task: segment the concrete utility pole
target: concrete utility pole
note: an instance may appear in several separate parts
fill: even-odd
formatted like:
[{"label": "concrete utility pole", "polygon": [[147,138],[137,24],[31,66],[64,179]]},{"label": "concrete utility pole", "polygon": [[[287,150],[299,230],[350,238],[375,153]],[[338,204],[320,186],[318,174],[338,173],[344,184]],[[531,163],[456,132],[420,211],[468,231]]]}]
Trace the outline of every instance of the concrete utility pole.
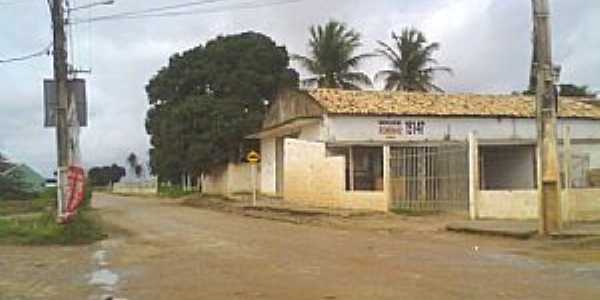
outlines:
[{"label": "concrete utility pole", "polygon": [[545,235],[557,233],[561,230],[561,202],[560,175],[557,148],[557,122],[558,100],[554,84],[554,79],[551,46],[550,11],[548,0],[532,0],[534,20],[534,44],[537,61],[535,65],[537,77],[536,97],[537,127],[537,144],[539,157],[540,171],[538,182],[538,193],[540,200],[540,234]]},{"label": "concrete utility pole", "polygon": [[64,206],[64,195],[66,195],[67,179],[66,175],[69,161],[69,130],[67,122],[67,113],[70,105],[69,101],[68,82],[67,49],[66,51],[66,38],[64,26],[64,8],[63,4],[64,0],[54,0],[52,4],[53,44],[53,51],[54,79],[56,83],[56,97],[57,101],[56,118],[57,164],[57,174],[58,182],[57,193],[58,211],[59,219],[62,214]]}]

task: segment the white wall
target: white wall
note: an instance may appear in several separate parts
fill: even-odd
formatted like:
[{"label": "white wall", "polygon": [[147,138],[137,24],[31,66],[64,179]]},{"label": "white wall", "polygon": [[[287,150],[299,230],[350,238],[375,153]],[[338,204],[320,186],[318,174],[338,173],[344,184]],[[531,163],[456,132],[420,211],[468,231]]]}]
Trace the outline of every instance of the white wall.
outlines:
[{"label": "white wall", "polygon": [[[251,193],[253,188],[252,173],[252,167],[249,163],[237,164],[230,163],[225,166],[215,168],[210,172],[203,174],[202,179],[202,191],[204,194],[215,195],[230,196],[242,193]],[[260,187],[260,165],[257,165],[257,186]]]},{"label": "white wall", "polygon": [[298,139],[303,140],[316,142],[317,141],[322,141],[323,139],[322,131],[323,127],[320,122],[317,124],[313,124],[303,127],[299,136]]},{"label": "white wall", "polygon": [[276,138],[265,138],[261,140],[261,169],[260,174],[261,179],[260,192],[264,194],[268,194],[275,195],[276,193]]},{"label": "white wall", "polygon": [[[323,129],[325,142],[357,141],[408,141],[441,140],[448,138],[455,140],[467,140],[469,132],[476,131],[479,140],[512,139],[534,140],[536,133],[536,125],[534,119],[488,118],[464,118],[460,117],[436,118],[426,117],[420,118],[416,117],[398,117],[348,116],[342,116],[330,115],[324,124],[329,127]],[[567,120],[561,119],[558,125],[560,133],[565,125],[570,125],[572,139],[600,139],[600,120],[571,119]],[[409,136],[405,134],[397,136],[386,136],[379,133],[379,124],[380,120],[415,121],[421,121],[425,123],[423,135],[417,135]]]},{"label": "white wall", "polygon": [[358,209],[384,211],[388,211],[388,205],[384,191],[366,192],[350,192],[345,190],[345,170],[346,166],[345,157],[341,156],[326,156],[326,144],[317,142],[309,142],[296,139],[285,139],[285,151],[284,160],[285,164],[283,194],[284,200],[289,202],[307,206],[335,208]]}]

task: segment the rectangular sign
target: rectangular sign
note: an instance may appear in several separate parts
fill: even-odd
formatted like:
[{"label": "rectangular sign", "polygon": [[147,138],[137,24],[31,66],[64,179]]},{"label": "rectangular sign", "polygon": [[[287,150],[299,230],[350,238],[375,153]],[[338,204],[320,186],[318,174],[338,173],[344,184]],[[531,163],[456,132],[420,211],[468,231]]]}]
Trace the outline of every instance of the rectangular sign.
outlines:
[{"label": "rectangular sign", "polygon": [[406,136],[421,136],[425,135],[425,121],[405,120],[381,120],[378,122],[379,130],[379,134],[391,138]]},{"label": "rectangular sign", "polygon": [[[58,104],[56,97],[56,84],[54,80],[45,79],[44,82],[44,111],[45,115],[44,122],[44,127],[56,127],[56,111]],[[73,79],[69,81],[69,90],[72,91],[72,96],[76,102],[78,120],[81,127],[87,127],[87,108],[86,89],[85,80],[81,79]]]}]

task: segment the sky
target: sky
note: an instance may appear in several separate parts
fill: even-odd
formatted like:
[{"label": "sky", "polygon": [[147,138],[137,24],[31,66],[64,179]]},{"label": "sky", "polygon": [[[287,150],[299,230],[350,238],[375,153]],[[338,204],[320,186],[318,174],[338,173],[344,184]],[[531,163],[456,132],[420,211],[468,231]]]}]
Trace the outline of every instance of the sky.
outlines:
[{"label": "sky", "polygon": [[[527,88],[531,51],[531,0],[300,0],[286,4],[264,5],[278,0],[217,0],[190,8],[196,14],[184,16],[81,23],[73,26],[72,38],[73,60],[78,68],[91,69],[92,73],[86,74],[90,125],[82,130],[81,144],[83,161],[86,167],[116,163],[123,165],[128,154],[134,152],[146,160],[150,144],[144,126],[148,103],[144,88],[149,79],[166,63],[171,55],[204,43],[219,35],[233,34],[251,30],[266,34],[293,54],[307,54],[308,28],[314,24],[322,24],[332,19],[344,22],[362,34],[363,47],[360,52],[371,52],[376,48],[378,40],[389,41],[392,31],[400,32],[404,27],[411,26],[423,31],[428,39],[442,44],[435,57],[440,63],[453,69],[455,75],[440,75],[435,81],[449,93],[506,93]],[[25,62],[0,64],[0,151],[32,166],[46,176],[52,174],[56,163],[55,130],[43,128],[43,79],[53,77],[51,56],[42,56]],[[600,91],[600,54],[600,17],[600,1],[578,0],[552,0],[553,54],[555,62],[563,67],[561,82],[588,85],[592,91]],[[45,0],[0,0],[0,60],[36,52],[51,43],[50,18]],[[190,2],[190,0],[116,0],[114,5],[76,11],[72,17],[84,20],[92,17]],[[360,69],[371,75],[387,67],[384,60],[376,58],[365,62]],[[74,7],[96,2],[91,0],[70,0]],[[231,9],[242,2],[245,7],[259,3],[255,8]],[[302,74],[307,75],[298,65],[292,63]]]}]

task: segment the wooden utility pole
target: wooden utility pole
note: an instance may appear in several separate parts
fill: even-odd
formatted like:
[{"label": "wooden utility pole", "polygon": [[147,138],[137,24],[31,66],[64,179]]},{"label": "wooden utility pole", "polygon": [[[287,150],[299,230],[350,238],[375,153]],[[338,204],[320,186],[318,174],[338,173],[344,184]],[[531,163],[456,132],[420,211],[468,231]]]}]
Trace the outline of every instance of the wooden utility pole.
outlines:
[{"label": "wooden utility pole", "polygon": [[561,230],[561,202],[560,175],[557,148],[557,123],[558,101],[554,80],[551,46],[550,11],[548,0],[532,0],[534,23],[534,44],[536,56],[535,66],[537,77],[536,83],[537,141],[540,176],[538,180],[538,191],[540,207],[540,234],[545,235],[557,233]]},{"label": "wooden utility pole", "polygon": [[64,25],[65,25],[63,0],[54,0],[51,6],[53,30],[53,53],[54,79],[56,83],[56,97],[57,101],[56,118],[57,166],[58,187],[57,189],[58,213],[60,218],[65,205],[64,198],[66,194],[67,180],[66,174],[69,162],[69,130],[67,122],[67,114],[69,107],[68,74],[66,40]]}]

